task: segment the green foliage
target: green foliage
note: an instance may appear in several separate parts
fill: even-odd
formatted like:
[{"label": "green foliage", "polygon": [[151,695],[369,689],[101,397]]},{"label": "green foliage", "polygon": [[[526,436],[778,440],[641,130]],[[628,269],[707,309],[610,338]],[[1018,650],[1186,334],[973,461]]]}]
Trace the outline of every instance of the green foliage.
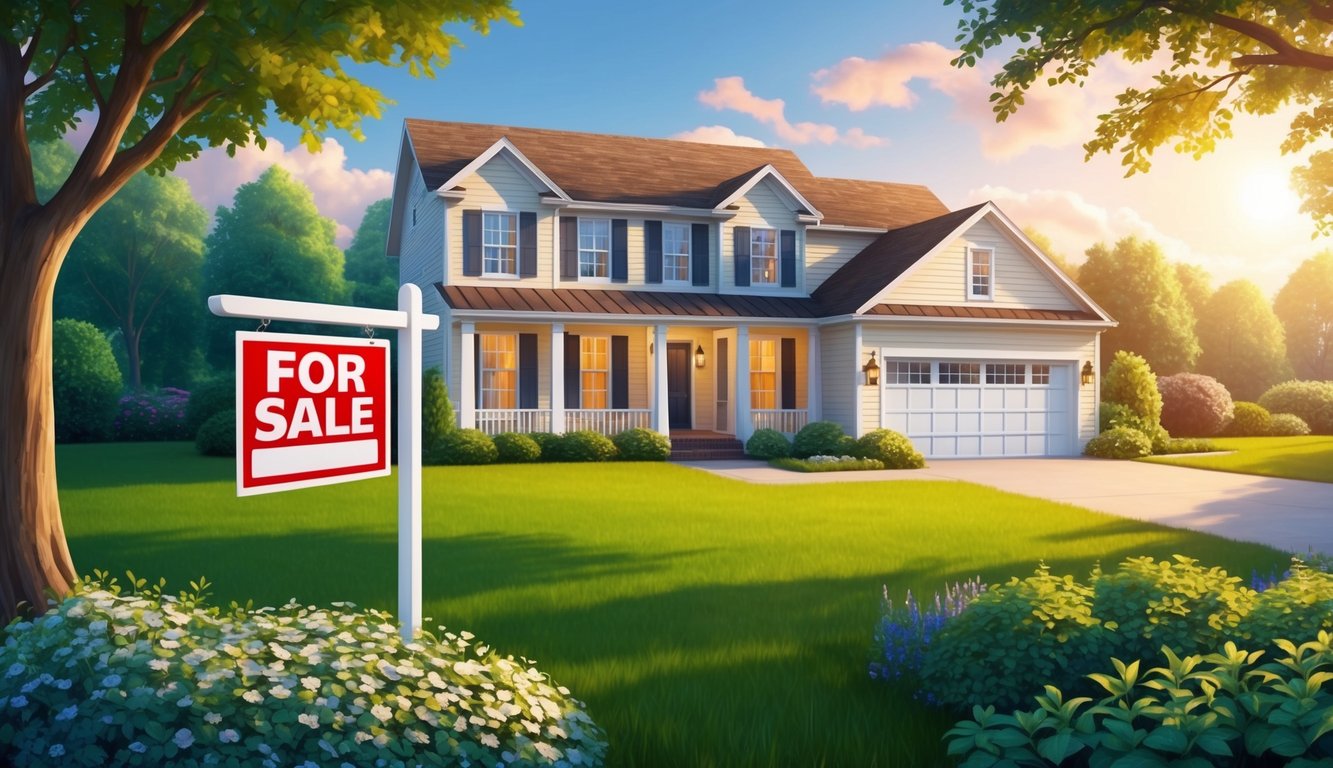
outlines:
[{"label": "green foliage", "polygon": [[1102,361],[1110,359],[1124,350],[1140,355],[1157,371],[1168,374],[1192,370],[1200,352],[1194,329],[1195,320],[1175,272],[1155,243],[1130,237],[1118,241],[1112,249],[1099,243],[1087,251],[1088,258],[1080,269],[1079,285],[1119,322],[1119,326],[1105,331],[1102,337]]},{"label": "green foliage", "polygon": [[1093,457],[1113,459],[1132,459],[1152,455],[1154,452],[1153,441],[1137,429],[1117,426],[1107,430],[1088,441],[1084,449],[1084,454]]},{"label": "green foliage", "polygon": [[560,440],[560,435],[543,431],[542,433],[531,433],[526,435],[537,444],[540,450],[540,459],[543,461],[554,461],[553,454],[557,449],[556,446]]},{"label": "green foliage", "polygon": [[387,198],[375,202],[368,206],[351,244],[344,253],[344,277],[352,288],[351,300],[354,305],[391,309],[397,309],[397,295],[399,287],[399,260],[386,257],[385,250],[389,229],[392,199]]},{"label": "green foliage", "polygon": [[1204,438],[1168,438],[1165,443],[1162,450],[1153,452],[1157,454],[1168,455],[1211,452],[1219,450],[1217,446],[1212,440]]},{"label": "green foliage", "polygon": [[1260,397],[1259,404],[1266,408],[1273,414],[1293,414],[1301,418],[1314,434],[1333,434],[1333,381],[1289,381],[1272,387]]},{"label": "green foliage", "polygon": [[113,425],[114,439],[118,441],[182,440],[194,436],[186,427],[186,409],[190,394],[182,390],[169,388],[151,392],[133,392],[122,396],[117,404]]},{"label": "green foliage", "polygon": [[815,421],[807,424],[798,431],[792,440],[791,456],[797,458],[805,458],[816,455],[842,455],[845,445],[843,440],[845,436],[841,425],[830,421]]},{"label": "green foliage", "polygon": [[436,447],[430,452],[423,452],[423,464],[439,465],[478,465],[491,464],[498,459],[498,450],[490,436],[477,429],[453,429],[442,435]]},{"label": "green foliage", "polygon": [[1162,404],[1156,376],[1144,357],[1123,350],[1116,353],[1102,381],[1102,401],[1122,404],[1147,424],[1154,426],[1160,424]]},{"label": "green foliage", "polygon": [[1253,607],[1237,624],[1234,634],[1256,648],[1272,648],[1279,638],[1302,637],[1313,637],[1320,631],[1333,631],[1333,574],[1312,568],[1295,557],[1288,575],[1280,581],[1259,593]]},{"label": "green foliage", "polygon": [[432,455],[439,450],[445,436],[457,428],[453,407],[441,373],[438,369],[432,368],[424,372],[422,378],[422,398],[421,427],[423,456]]},{"label": "green foliage", "polygon": [[854,456],[815,456],[804,459],[790,458],[776,458],[769,461],[770,465],[777,468],[792,471],[810,473],[844,471],[880,470],[886,468],[884,462],[877,459],[852,457]]},{"label": "green foliage", "polygon": [[[1326,251],[1304,261],[1293,272],[1275,298],[1273,308],[1285,331],[1287,352],[1295,376],[1302,379],[1333,380],[1333,251]],[[1333,226],[1333,197],[1327,197],[1323,212],[1325,226]],[[1327,189],[1333,176],[1328,176],[1318,182]],[[1318,153],[1324,155],[1326,162],[1333,161],[1333,155]]]},{"label": "green foliage", "polygon": [[236,399],[236,383],[233,377],[221,377],[195,387],[191,393],[187,404],[185,420],[187,434],[192,436],[197,434],[203,423],[218,413],[225,411],[234,412]]},{"label": "green foliage", "polygon": [[1238,280],[1222,285],[1197,314],[1196,329],[1202,351],[1197,371],[1214,377],[1223,383],[1234,397],[1253,400],[1272,385],[1291,378],[1282,324],[1259,288],[1248,280]]},{"label": "green foliage", "polygon": [[1264,436],[1270,434],[1272,416],[1268,410],[1256,403],[1241,401],[1234,403],[1233,418],[1231,422],[1224,430],[1224,435],[1241,437],[1254,436]]},{"label": "green foliage", "polygon": [[619,433],[611,439],[618,452],[619,459],[627,461],[667,461],[671,452],[671,443],[668,437],[655,431],[644,428],[633,428]]},{"label": "green foliage", "polygon": [[1308,424],[1297,415],[1284,413],[1272,414],[1268,435],[1277,437],[1310,435],[1311,430]]},{"label": "green foliage", "polygon": [[[571,462],[599,462],[615,460],[617,454],[617,448],[610,438],[591,430],[577,430],[563,434],[549,446],[550,461]],[[547,454],[547,447],[543,445],[543,457]]]},{"label": "green foliage", "polygon": [[745,452],[750,456],[763,460],[788,457],[791,453],[791,443],[783,433],[771,428],[755,430],[745,445]]},{"label": "green foliage", "polygon": [[1211,275],[1200,266],[1183,262],[1175,262],[1173,265],[1174,271],[1181,288],[1181,292],[1197,321],[1206,304],[1214,294]]},{"label": "green foliage", "polygon": [[542,451],[537,442],[527,435],[509,432],[496,435],[493,440],[497,453],[497,463],[528,463],[538,461],[541,457]]},{"label": "green foliage", "polygon": [[174,596],[129,574],[128,589],[102,575],[76,583],[72,594],[35,619],[10,625],[0,656],[0,711],[0,762],[15,766],[180,765],[252,765],[267,764],[444,765],[505,763],[519,765],[600,764],[606,749],[605,735],[574,699],[526,660],[502,655],[465,633],[439,627],[409,646],[400,639],[393,615],[344,603],[326,609],[290,602],[278,608],[210,607],[205,602],[206,581],[191,582],[191,591]]},{"label": "green foliage", "polygon": [[53,378],[56,440],[62,442],[78,442],[106,439],[110,434],[115,408],[123,386],[121,375],[106,337],[93,325],[83,321],[63,318],[54,321],[52,333],[52,372]]},{"label": "green foliage", "polygon": [[894,431],[886,429],[878,429],[867,433],[856,441],[852,455],[861,458],[878,460],[887,469],[908,469],[925,467],[924,458],[906,437]]},{"label": "green foliage", "polygon": [[1214,378],[1197,374],[1184,373],[1159,378],[1157,382],[1162,399],[1162,426],[1172,434],[1199,437],[1208,437],[1219,433],[1233,418],[1234,405],[1230,394],[1224,386]]},{"label": "green foliage", "polygon": [[198,452],[207,456],[233,457],[236,453],[236,414],[234,408],[218,412],[204,421],[197,431],[195,443]]}]

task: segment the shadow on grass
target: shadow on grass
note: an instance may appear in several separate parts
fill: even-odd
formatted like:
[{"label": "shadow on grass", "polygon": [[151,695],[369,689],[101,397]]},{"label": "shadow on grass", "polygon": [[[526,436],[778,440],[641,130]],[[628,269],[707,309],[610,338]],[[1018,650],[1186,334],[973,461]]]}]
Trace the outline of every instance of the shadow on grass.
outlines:
[{"label": "shadow on grass", "polygon": [[[57,473],[59,485],[62,490],[114,488],[146,484],[174,485],[234,481],[236,470],[235,459],[200,456],[192,442],[142,442],[122,444],[63,444],[56,447]],[[155,464],[163,469],[155,472],[148,468]]]}]

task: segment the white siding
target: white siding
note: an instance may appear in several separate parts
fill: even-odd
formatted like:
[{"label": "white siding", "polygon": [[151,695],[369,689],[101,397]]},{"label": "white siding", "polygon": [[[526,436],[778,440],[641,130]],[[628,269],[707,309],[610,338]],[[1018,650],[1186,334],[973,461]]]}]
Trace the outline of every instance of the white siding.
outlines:
[{"label": "white siding", "polygon": [[[443,314],[447,308],[436,286],[444,280],[443,239],[444,207],[440,199],[428,191],[414,160],[407,170],[411,179],[404,203],[399,266],[400,271],[399,284],[414,283],[421,289],[425,313]],[[423,333],[423,370],[434,367],[442,369],[447,325],[443,321],[440,330]],[[415,227],[412,222],[414,207],[417,221]]]},{"label": "white siding", "polygon": [[[1053,309],[1081,309],[1047,273],[1004,233],[987,219],[983,219],[941,251],[919,266],[888,294],[883,302],[890,303],[952,305],[978,304],[999,307]],[[994,251],[993,299],[968,302],[967,296],[966,252],[969,247],[988,248]]]},{"label": "white siding", "polygon": [[837,233],[813,228],[806,230],[805,265],[805,284],[808,292],[812,292],[830,276],[877,238],[875,234]]},{"label": "white siding", "polygon": [[[553,254],[549,253],[550,243],[543,242],[544,250],[539,251],[539,260],[549,256],[557,277],[556,287],[588,287],[613,290],[644,290],[705,293],[713,291],[717,284],[717,257],[718,251],[717,236],[718,228],[714,223],[681,217],[665,216],[631,218],[602,212],[582,214],[566,211],[560,215],[581,218],[613,219],[624,218],[627,223],[627,282],[581,284],[577,281],[559,279],[559,250]],[[693,286],[693,274],[689,283],[646,283],[646,251],[645,220],[691,224],[706,222],[709,226],[709,286]]]},{"label": "white siding", "polygon": [[855,433],[853,387],[858,385],[854,373],[857,369],[853,326],[848,324],[822,328],[820,349],[822,375],[823,419],[841,424],[847,433]]},{"label": "white siding", "polygon": [[[448,209],[446,235],[450,284],[522,287],[550,287],[555,266],[551,245],[555,213],[551,208],[541,205],[537,190],[502,153],[493,158],[459,184],[466,190],[462,201],[450,202]],[[535,212],[537,216],[537,276],[518,280],[501,278],[467,277],[463,276],[462,219],[464,210]]]},{"label": "white siding", "polygon": [[[743,293],[798,296],[805,295],[802,254],[805,248],[804,227],[798,225],[795,214],[773,186],[778,184],[770,179],[765,179],[753,187],[746,195],[736,201],[737,215],[726,222],[722,228],[720,283],[719,293]],[[774,285],[739,287],[735,286],[734,261],[734,227],[758,227],[793,230],[797,231],[797,279],[795,288],[781,288],[780,284]]]}]

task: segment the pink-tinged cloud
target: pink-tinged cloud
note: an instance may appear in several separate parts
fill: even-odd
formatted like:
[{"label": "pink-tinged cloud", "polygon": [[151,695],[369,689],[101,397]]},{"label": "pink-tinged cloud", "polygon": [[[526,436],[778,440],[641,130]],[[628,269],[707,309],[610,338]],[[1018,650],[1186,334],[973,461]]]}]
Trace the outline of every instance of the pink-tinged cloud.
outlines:
[{"label": "pink-tinged cloud", "polygon": [[866,134],[860,127],[853,127],[845,132],[842,139],[843,143],[858,149],[887,146],[889,141],[882,137]]},{"label": "pink-tinged cloud", "polygon": [[771,126],[781,140],[798,145],[814,142],[829,144],[841,142],[860,148],[881,145],[878,137],[869,136],[859,129],[853,129],[843,136],[834,125],[806,121],[791,123],[786,116],[784,99],[764,99],[749,91],[741,77],[732,76],[714,79],[714,88],[699,93],[700,102],[717,110],[731,110],[747,115],[764,124]]},{"label": "pink-tinged cloud", "polygon": [[699,127],[669,136],[673,139],[701,143],[754,147],[766,147],[765,143],[757,138],[738,134],[729,127],[718,125],[699,126]]},{"label": "pink-tinged cloud", "polygon": [[964,73],[948,64],[957,53],[936,43],[927,41],[899,46],[878,59],[870,60],[855,56],[844,59],[832,67],[815,72],[813,78],[817,84],[812,90],[824,101],[841,104],[853,111],[862,111],[871,107],[911,108],[920,98],[908,85],[914,79],[925,80],[931,87],[948,92]]}]

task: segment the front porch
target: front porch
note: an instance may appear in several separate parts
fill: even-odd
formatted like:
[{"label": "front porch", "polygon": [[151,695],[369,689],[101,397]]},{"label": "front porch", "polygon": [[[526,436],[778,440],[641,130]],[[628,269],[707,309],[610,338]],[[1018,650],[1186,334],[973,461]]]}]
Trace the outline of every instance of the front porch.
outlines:
[{"label": "front porch", "polygon": [[791,434],[818,417],[818,328],[775,325],[652,325],[466,322],[454,322],[450,335],[450,388],[457,393],[459,424],[491,434],[592,430],[609,436],[638,426],[669,434],[693,430],[717,433],[744,441],[757,429],[770,428]]}]

